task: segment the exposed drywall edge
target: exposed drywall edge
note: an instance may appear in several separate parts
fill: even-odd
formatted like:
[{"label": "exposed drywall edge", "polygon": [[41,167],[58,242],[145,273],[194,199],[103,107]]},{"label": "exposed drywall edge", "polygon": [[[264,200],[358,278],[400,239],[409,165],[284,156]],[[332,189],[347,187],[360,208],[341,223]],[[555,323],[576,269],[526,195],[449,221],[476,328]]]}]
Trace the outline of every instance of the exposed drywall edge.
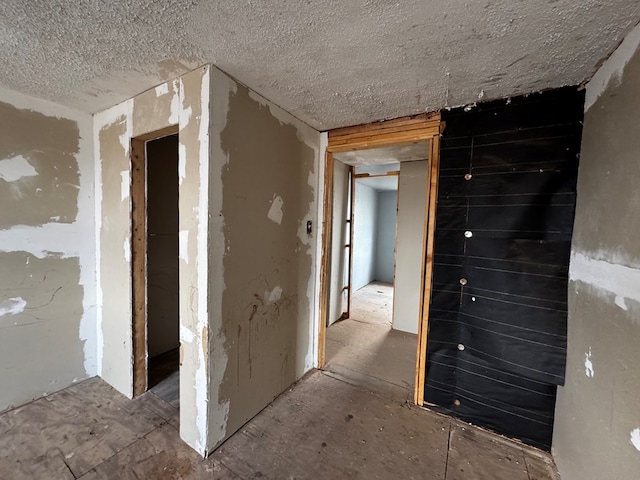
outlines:
[{"label": "exposed drywall edge", "polygon": [[[283,124],[293,126],[296,130],[298,139],[314,151],[314,171],[319,173],[319,166],[323,163],[323,159],[320,155],[323,150],[320,137],[321,133],[274,103],[247,87],[250,97],[261,105],[268,108],[271,115]],[[301,219],[298,228],[298,237],[302,244],[308,247],[306,252],[311,256],[312,264],[312,271],[307,283],[307,295],[311,316],[318,297],[314,296],[315,291],[316,279],[315,271],[319,269],[317,253],[317,245],[320,239],[317,235],[311,240],[306,232],[306,224],[308,220],[318,224],[321,217],[314,218],[315,212],[311,207],[305,217]],[[298,372],[300,377],[315,366],[317,353],[313,348],[313,342],[314,331],[309,331],[309,349],[305,353],[304,372]],[[316,173],[310,172],[307,182],[315,191],[319,179],[324,179]],[[322,204],[323,197],[316,195],[314,201]],[[314,321],[310,321],[311,326]]]},{"label": "exposed drywall edge", "polygon": [[584,108],[585,112],[590,108],[607,89],[609,85],[612,81],[619,82],[622,77],[624,69],[629,61],[640,46],[640,23],[630,31],[620,45],[602,65],[587,84]]},{"label": "exposed drywall edge", "polygon": [[196,261],[198,288],[198,326],[197,331],[201,336],[202,345],[198,352],[200,360],[195,379],[197,397],[196,402],[196,420],[200,433],[200,443],[198,451],[204,455],[206,451],[208,438],[208,409],[207,405],[209,388],[208,356],[209,352],[205,352],[208,342],[208,259],[209,175],[209,120],[210,70],[208,66],[206,69],[201,80],[201,114],[198,134],[199,148],[199,195],[197,237],[197,252]]},{"label": "exposed drywall edge", "polygon": [[222,146],[221,135],[226,126],[230,95],[238,90],[234,81],[220,70],[212,66],[210,74],[210,133],[209,207],[210,221],[209,233],[212,239],[209,251],[209,277],[210,353],[210,397],[209,440],[207,448],[208,452],[225,437],[230,403],[229,399],[220,399],[220,387],[224,379],[228,358],[225,348],[226,339],[223,327],[222,308],[223,293],[225,288],[224,273],[224,253],[225,243],[224,232],[225,220],[222,213],[223,195],[222,172],[229,160]]},{"label": "exposed drywall edge", "polygon": [[94,217],[92,198],[94,194],[92,115],[6,89],[0,89],[0,101],[11,104],[20,109],[31,110],[56,118],[73,120],[77,123],[79,134],[79,148],[76,158],[79,172],[78,211],[76,219],[72,224],[50,223],[35,227],[17,226],[0,231],[0,251],[6,252],[25,251],[39,258],[50,256],[79,258],[80,272],[79,284],[83,289],[83,306],[78,335],[83,344],[85,374],[92,377],[98,372],[96,319],[95,315],[96,291],[96,281],[94,265],[95,247],[93,241],[86,241],[86,234],[94,235]]},{"label": "exposed drywall edge", "polygon": [[[102,218],[104,192],[102,178],[102,160],[100,150],[99,134],[102,129],[117,122],[121,118],[125,118],[125,133],[121,135],[119,141],[124,150],[124,156],[130,156],[130,139],[133,132],[133,98],[94,115],[94,128],[96,183],[95,207],[96,224],[95,228],[97,248],[96,252],[97,292],[97,300],[99,315],[97,319],[97,345],[100,376],[128,398],[133,398],[133,363],[128,361],[128,379],[117,378],[107,375],[104,366],[105,357],[104,342],[104,329],[112,325],[104,322],[104,302],[103,273],[101,268],[102,254],[101,236],[103,227]],[[132,352],[132,325],[130,321],[125,342],[129,343],[126,349]],[[130,242],[131,234],[130,228],[125,238]],[[129,219],[132,208],[129,204]],[[131,312],[131,303],[129,298],[129,308]],[[118,196],[119,201],[123,200]]]},{"label": "exposed drywall edge", "polygon": [[96,347],[97,375],[103,376],[103,358],[104,346],[103,327],[102,323],[103,317],[103,294],[101,280],[101,242],[102,214],[102,197],[103,193],[102,184],[102,170],[101,165],[99,136],[100,128],[98,125],[97,117],[101,114],[95,114],[92,118],[93,133],[94,165],[94,216],[95,220],[94,227],[95,257],[95,262],[94,266],[96,274]]},{"label": "exposed drywall edge", "polygon": [[[627,310],[627,300],[640,301],[640,290],[638,286],[640,282],[640,267],[635,268],[604,260],[598,259],[593,255],[577,252],[571,254],[569,277],[571,281],[579,281],[589,285],[604,296],[613,295],[614,302],[620,308]],[[640,320],[636,319],[636,323],[640,324]]]}]

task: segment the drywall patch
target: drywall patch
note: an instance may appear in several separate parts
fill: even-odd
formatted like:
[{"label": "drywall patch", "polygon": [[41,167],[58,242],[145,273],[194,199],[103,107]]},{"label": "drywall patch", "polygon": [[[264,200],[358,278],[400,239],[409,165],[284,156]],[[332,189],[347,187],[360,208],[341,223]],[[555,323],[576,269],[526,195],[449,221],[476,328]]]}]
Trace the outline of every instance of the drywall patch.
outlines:
[{"label": "drywall patch", "polygon": [[7,182],[14,182],[26,177],[36,176],[38,174],[34,167],[30,164],[24,156],[20,155],[8,159],[0,160],[0,179],[4,180]]},{"label": "drywall patch", "polygon": [[130,174],[129,170],[125,170],[120,172],[121,178],[121,201],[125,201],[129,198],[130,190]]},{"label": "drywall patch", "polygon": [[131,259],[131,251],[130,238],[131,237],[127,236],[124,241],[123,250],[125,262],[130,263]]},{"label": "drywall patch", "polygon": [[189,230],[181,230],[179,233],[179,258],[187,264],[189,263],[188,246]]},{"label": "drywall patch", "polygon": [[164,83],[155,87],[155,91],[156,97],[159,97],[168,93],[169,92],[168,83]]},{"label": "drywall patch", "polygon": [[0,302],[0,316],[9,315],[15,315],[23,312],[27,304],[25,300],[21,297],[13,297]]},{"label": "drywall patch", "polygon": [[[640,283],[640,268],[635,268],[594,258],[596,255],[574,252],[571,256],[569,276],[571,281],[580,281],[591,286],[602,295],[614,294],[616,304],[622,308],[621,304],[627,305],[627,300],[633,300],[640,303],[640,291],[637,287]],[[639,319],[634,319],[634,323],[639,323]]]},{"label": "drywall patch", "polygon": [[626,65],[633,56],[640,46],[640,24],[630,31],[620,45],[598,70],[587,85],[584,108],[585,112],[589,109],[608,88],[611,82],[619,83],[622,77]]},{"label": "drywall patch", "polygon": [[285,203],[281,197],[274,194],[273,198],[270,202],[271,205],[268,212],[267,217],[274,222],[278,224],[282,223],[283,216],[283,212],[282,208]]},{"label": "drywall patch", "polygon": [[640,450],[640,428],[635,428],[637,429],[632,430],[630,434],[630,442],[639,452]]},{"label": "drywall patch", "polygon": [[585,373],[587,377],[592,378],[594,377],[594,370],[593,366],[592,357],[591,346],[586,354],[585,352],[585,363],[584,361],[585,369]]},{"label": "drywall patch", "polygon": [[628,307],[625,301],[625,298],[619,295],[618,294],[615,298],[615,304],[623,310],[627,311],[628,309]]},{"label": "drywall patch", "polygon": [[283,290],[280,286],[275,286],[270,292],[268,291],[265,292],[265,298],[268,304],[272,304],[276,302],[281,298]]}]

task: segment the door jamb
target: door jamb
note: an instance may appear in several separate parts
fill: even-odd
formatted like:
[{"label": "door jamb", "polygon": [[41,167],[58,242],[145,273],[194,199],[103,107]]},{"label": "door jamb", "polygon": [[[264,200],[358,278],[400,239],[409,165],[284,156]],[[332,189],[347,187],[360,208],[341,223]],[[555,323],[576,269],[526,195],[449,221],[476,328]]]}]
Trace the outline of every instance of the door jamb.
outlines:
[{"label": "door jamb", "polygon": [[147,169],[146,142],[179,133],[178,124],[155,131],[131,139],[131,183],[130,187],[131,209],[131,264],[132,286],[132,330],[133,352],[132,364],[133,376],[133,393],[134,397],[146,392],[148,387],[148,350],[147,325],[147,201],[146,173]]},{"label": "door jamb", "polygon": [[386,121],[332,130],[328,132],[328,143],[326,147],[323,210],[323,229],[320,274],[320,298],[318,330],[318,369],[325,365],[325,348],[328,308],[328,282],[331,263],[332,222],[333,214],[333,153],[377,148],[396,144],[430,140],[429,174],[427,180],[427,193],[424,226],[426,240],[423,249],[423,273],[421,277],[421,314],[418,320],[418,334],[414,396],[414,402],[419,405],[424,404],[424,375],[426,367],[426,352],[429,310],[433,277],[433,240],[435,229],[435,219],[439,165],[439,138],[444,126],[439,112],[423,114]]}]

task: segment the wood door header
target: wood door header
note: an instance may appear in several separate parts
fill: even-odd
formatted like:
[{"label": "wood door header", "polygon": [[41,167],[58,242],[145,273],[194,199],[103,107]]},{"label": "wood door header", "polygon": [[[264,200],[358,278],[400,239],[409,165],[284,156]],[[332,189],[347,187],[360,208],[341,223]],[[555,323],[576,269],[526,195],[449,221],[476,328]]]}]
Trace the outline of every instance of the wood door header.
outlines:
[{"label": "wood door header", "polygon": [[442,125],[439,111],[434,113],[427,113],[357,126],[335,129],[328,132],[327,152],[340,152],[367,149],[396,144],[415,142],[430,139],[441,133]]}]

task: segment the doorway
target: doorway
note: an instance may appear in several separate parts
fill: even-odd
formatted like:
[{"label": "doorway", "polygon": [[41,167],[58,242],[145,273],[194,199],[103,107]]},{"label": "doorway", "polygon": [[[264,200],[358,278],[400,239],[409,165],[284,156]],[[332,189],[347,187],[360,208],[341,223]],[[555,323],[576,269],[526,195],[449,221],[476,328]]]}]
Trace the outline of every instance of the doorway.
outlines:
[{"label": "doorway", "polygon": [[137,395],[149,390],[176,408],[179,408],[179,273],[178,134],[161,134],[157,138],[132,140],[132,192],[133,206],[132,217],[134,240],[132,251],[134,307],[134,393]]},{"label": "doorway", "polygon": [[[416,402],[418,384],[415,380],[424,364],[424,348],[426,336],[425,291],[430,291],[430,275],[431,261],[427,261],[435,225],[430,222],[437,178],[440,122],[438,114],[399,119],[329,132],[325,176],[323,267],[321,274],[321,307],[318,349],[318,364],[329,372],[380,390],[410,398],[412,393]],[[376,284],[375,261],[369,260],[377,255],[377,244],[358,235],[358,218],[370,232],[377,231],[377,217],[372,226],[358,211],[364,197],[377,198],[375,191],[376,177],[385,182],[392,179],[401,193],[394,192],[399,218],[403,211],[410,212],[417,204],[420,210],[419,215],[404,221],[412,224],[412,229],[403,231],[404,238],[414,237],[411,261],[399,263],[392,253],[394,277]],[[403,177],[406,184],[405,191],[418,182],[420,188],[413,195],[413,199],[403,207],[401,202]],[[402,290],[403,302],[395,302],[397,282],[402,278],[414,294],[405,299],[406,287]],[[350,177],[347,207],[343,203],[346,171]],[[364,276],[358,266],[358,249],[365,258]],[[419,163],[424,176],[416,178],[415,169]],[[397,254],[399,237],[390,242]],[[399,315],[397,306],[411,306]],[[369,333],[377,328],[377,334]]]}]

